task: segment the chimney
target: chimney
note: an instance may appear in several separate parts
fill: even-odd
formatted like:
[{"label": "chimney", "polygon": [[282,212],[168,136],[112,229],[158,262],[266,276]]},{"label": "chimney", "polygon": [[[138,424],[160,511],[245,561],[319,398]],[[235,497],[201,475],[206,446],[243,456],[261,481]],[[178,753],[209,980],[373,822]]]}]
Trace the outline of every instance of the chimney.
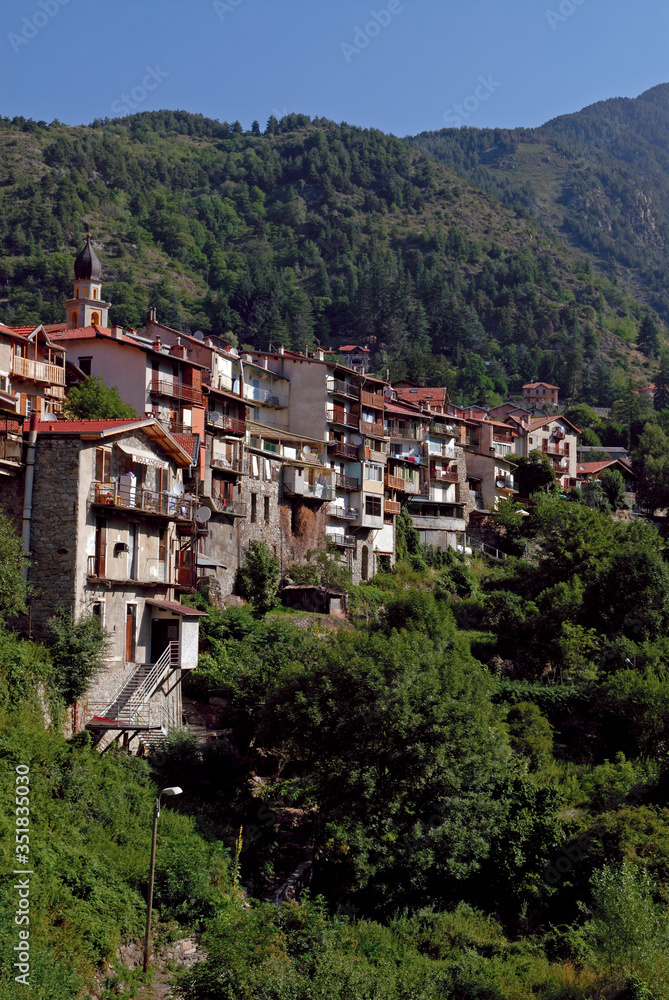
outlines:
[{"label": "chimney", "polygon": [[152,348],[156,351],[161,351],[162,345],[161,339],[158,336],[152,343]]},{"label": "chimney", "polygon": [[123,328],[119,326],[112,326],[111,330],[111,334],[112,338],[117,340],[121,340],[123,335]]},{"label": "chimney", "polygon": [[283,344],[279,344],[277,349],[277,353],[280,355],[284,355],[285,351],[284,345]]},{"label": "chimney", "polygon": [[157,323],[157,311],[155,306],[150,307],[149,320],[150,323]]},{"label": "chimney", "polygon": [[325,353],[322,349],[318,348],[313,351],[313,358],[320,361],[325,361]]}]

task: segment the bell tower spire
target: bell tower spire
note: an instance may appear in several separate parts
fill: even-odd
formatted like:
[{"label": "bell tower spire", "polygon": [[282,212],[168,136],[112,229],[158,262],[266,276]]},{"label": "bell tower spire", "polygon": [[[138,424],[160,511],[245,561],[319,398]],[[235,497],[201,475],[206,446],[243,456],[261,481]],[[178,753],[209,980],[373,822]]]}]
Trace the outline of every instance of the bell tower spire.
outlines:
[{"label": "bell tower spire", "polygon": [[86,243],[74,262],[73,298],[65,303],[67,330],[95,325],[108,327],[108,313],[111,303],[103,301],[101,297],[102,282],[101,277],[101,264],[91,244],[90,232],[86,238]]}]

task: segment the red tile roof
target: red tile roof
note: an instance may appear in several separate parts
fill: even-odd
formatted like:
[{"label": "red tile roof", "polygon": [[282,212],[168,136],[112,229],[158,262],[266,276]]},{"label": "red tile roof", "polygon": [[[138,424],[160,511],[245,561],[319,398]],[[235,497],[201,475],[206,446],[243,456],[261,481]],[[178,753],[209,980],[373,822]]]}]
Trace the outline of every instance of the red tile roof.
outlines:
[{"label": "red tile roof", "polygon": [[582,433],[580,429],[565,417],[560,414],[555,414],[557,415],[541,418],[535,418],[529,421],[527,426],[530,431],[536,430],[545,425],[555,421],[562,420],[571,427],[578,434]]},{"label": "red tile roof", "polygon": [[138,424],[150,422],[153,418],[122,419],[113,419],[69,420],[43,421],[38,421],[37,426],[38,433],[88,433],[126,426],[133,427]]},{"label": "red tile roof", "polygon": [[54,341],[85,340],[94,339],[98,337],[112,340],[122,343],[131,345],[141,350],[143,346],[133,339],[128,337],[124,334],[119,338],[113,338],[112,333],[110,328],[105,328],[94,325],[62,331],[54,336]]},{"label": "red tile roof", "polygon": [[175,601],[171,601],[156,599],[147,599],[146,604],[158,607],[164,610],[168,610],[180,614],[188,616],[208,616],[208,613],[192,608],[186,606]]},{"label": "red tile roof", "polygon": [[193,457],[194,462],[197,458],[196,451],[196,447],[198,443],[198,438],[194,435],[179,433],[172,433],[171,436],[173,437],[186,453]]},{"label": "red tile roof", "polygon": [[539,386],[542,386],[549,389],[553,389],[558,390],[559,388],[558,386],[552,385],[548,383],[540,382],[528,383],[521,388],[526,389],[530,389],[535,388]]},{"label": "red tile roof", "polygon": [[28,336],[41,325],[42,325],[46,333],[55,333],[64,330],[66,326],[65,322],[57,324],[40,324],[4,327],[7,329],[22,336]]},{"label": "red tile roof", "polygon": [[631,467],[624,461],[618,458],[593,462],[578,463],[577,471],[583,474],[590,475],[598,473],[611,466],[619,464],[626,470],[631,473],[632,471]]},{"label": "red tile roof", "polygon": [[439,387],[435,388],[423,387],[415,388],[399,388],[395,389],[398,396],[405,400],[412,402],[416,402],[425,401],[445,405],[448,401],[448,394],[446,388]]},{"label": "red tile roof", "polygon": [[345,345],[335,349],[330,353],[339,353],[346,352],[359,351],[367,353],[371,353],[368,348],[355,345]]},{"label": "red tile roof", "polygon": [[428,420],[430,416],[427,411],[422,411],[419,409],[413,410],[406,406],[399,406],[396,404],[390,403],[386,403],[385,408],[386,413],[398,414],[398,415],[415,417],[418,418],[423,417]]}]

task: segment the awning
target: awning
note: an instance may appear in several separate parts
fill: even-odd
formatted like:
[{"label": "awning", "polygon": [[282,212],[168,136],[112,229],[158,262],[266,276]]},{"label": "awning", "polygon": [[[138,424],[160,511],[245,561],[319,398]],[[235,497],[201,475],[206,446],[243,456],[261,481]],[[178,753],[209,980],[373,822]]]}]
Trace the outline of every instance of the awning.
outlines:
[{"label": "awning", "polygon": [[146,604],[157,607],[162,610],[169,611],[176,614],[195,617],[200,616],[208,616],[208,614],[199,610],[185,606],[175,601],[170,601],[155,599],[147,599]]},{"label": "awning", "polygon": [[169,463],[158,458],[148,451],[136,448],[133,446],[121,443],[118,444],[119,449],[129,456],[135,463],[162,469],[169,469]]}]

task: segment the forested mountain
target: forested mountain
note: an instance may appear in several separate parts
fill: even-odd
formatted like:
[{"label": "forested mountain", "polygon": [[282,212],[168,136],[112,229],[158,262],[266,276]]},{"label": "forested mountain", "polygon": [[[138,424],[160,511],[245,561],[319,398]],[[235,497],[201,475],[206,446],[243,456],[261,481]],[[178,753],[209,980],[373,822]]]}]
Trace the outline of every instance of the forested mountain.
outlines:
[{"label": "forested mountain", "polygon": [[558,236],[569,246],[590,253],[611,277],[616,276],[625,288],[657,310],[666,322],[669,318],[669,267],[666,254],[669,231],[669,83],[650,89],[635,99],[619,98],[598,102],[578,112],[553,119],[540,128],[507,130],[464,128],[427,132],[406,140],[416,149],[434,156],[510,206],[524,209],[540,220],[549,233]]},{"label": "forested mountain", "polygon": [[629,375],[651,379],[659,341],[638,332],[653,327],[652,316],[620,286],[594,271],[587,256],[563,247],[523,210],[507,207],[439,163],[397,139],[374,131],[295,114],[250,130],[183,112],[149,112],[81,127],[13,119],[0,120],[0,319],[7,324],[60,320],[70,289],[72,261],[88,225],[103,264],[112,322],[140,327],[152,304],[167,324],[214,331],[260,348],[279,343],[298,349],[317,340],[325,347],[353,341],[372,347],[375,367],[393,377],[446,384],[456,399],[495,402],[536,377],[558,383],[564,395],[606,406],[620,396]]}]

